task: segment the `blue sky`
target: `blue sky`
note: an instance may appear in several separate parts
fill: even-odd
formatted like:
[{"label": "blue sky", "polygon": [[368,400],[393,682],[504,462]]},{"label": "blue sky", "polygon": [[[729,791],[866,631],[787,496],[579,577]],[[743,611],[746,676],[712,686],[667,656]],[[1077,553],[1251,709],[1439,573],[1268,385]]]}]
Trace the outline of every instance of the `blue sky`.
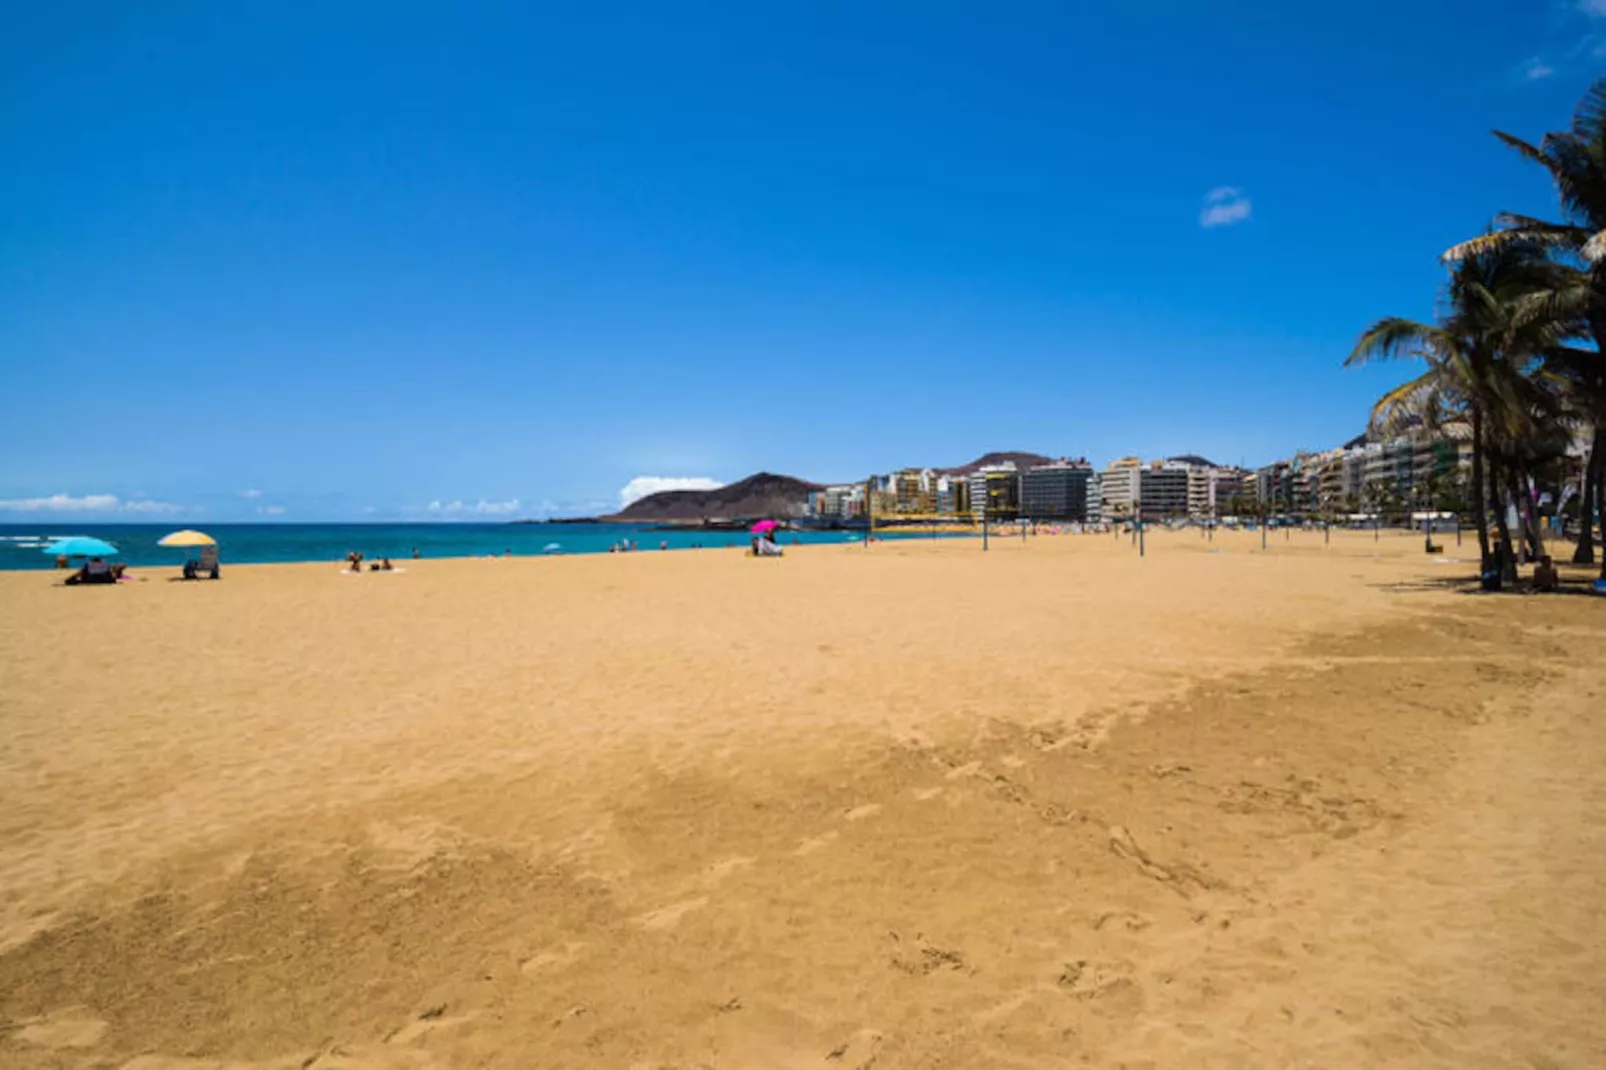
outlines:
[{"label": "blue sky", "polygon": [[1381,314],[1432,315],[1441,277],[1436,254],[1505,209],[1555,214],[1544,178],[1488,136],[1495,127],[1532,137],[1561,126],[1606,54],[1606,1],[1363,0],[1345,5],[1203,3],[416,4],[6,4],[0,23],[0,519],[192,517],[199,519],[464,518],[607,510],[639,479],[734,479],[761,468],[832,481],[906,465],[954,465],[992,448],[1109,458],[1189,452],[1251,465],[1357,434],[1373,398],[1406,370],[1340,368],[1355,333]]}]

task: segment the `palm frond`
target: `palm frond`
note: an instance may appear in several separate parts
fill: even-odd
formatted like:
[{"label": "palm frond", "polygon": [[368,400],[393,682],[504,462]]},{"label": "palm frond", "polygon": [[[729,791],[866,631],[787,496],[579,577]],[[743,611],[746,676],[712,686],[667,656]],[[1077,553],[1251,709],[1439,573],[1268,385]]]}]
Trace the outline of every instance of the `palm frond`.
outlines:
[{"label": "palm frond", "polygon": [[1554,223],[1517,213],[1501,213],[1496,220],[1505,233],[1511,235],[1511,240],[1529,242],[1545,248],[1576,248],[1586,240],[1590,232],[1587,228],[1575,225]]},{"label": "palm frond", "polygon": [[1513,135],[1495,129],[1493,133],[1496,138],[1528,159],[1548,169],[1550,165],[1541,149]]},{"label": "palm frond", "polygon": [[1444,263],[1453,263],[1487,253],[1494,252],[1511,243],[1522,240],[1524,236],[1512,231],[1494,231],[1457,244],[1441,254],[1440,260]]},{"label": "palm frond", "polygon": [[1606,225],[1606,169],[1602,165],[1599,143],[1583,140],[1571,134],[1547,134],[1542,147],[1564,216],[1574,222],[1595,227]]},{"label": "palm frond", "polygon": [[1580,251],[1583,258],[1590,263],[1597,263],[1606,258],[1606,228],[1597,231],[1583,242]]},{"label": "palm frond", "polygon": [[1398,317],[1387,317],[1376,322],[1359,336],[1352,351],[1345,361],[1345,366],[1356,366],[1381,360],[1430,359],[1433,355],[1456,348],[1456,338],[1441,327]]},{"label": "palm frond", "polygon": [[1374,405],[1369,428],[1376,437],[1392,438],[1411,426],[1436,427],[1441,421],[1446,400],[1444,382],[1436,370],[1430,370],[1422,375],[1387,392]]},{"label": "palm frond", "polygon": [[1571,134],[1585,141],[1598,141],[1606,134],[1606,78],[1600,78],[1595,81],[1586,92],[1576,109],[1572,120]]}]

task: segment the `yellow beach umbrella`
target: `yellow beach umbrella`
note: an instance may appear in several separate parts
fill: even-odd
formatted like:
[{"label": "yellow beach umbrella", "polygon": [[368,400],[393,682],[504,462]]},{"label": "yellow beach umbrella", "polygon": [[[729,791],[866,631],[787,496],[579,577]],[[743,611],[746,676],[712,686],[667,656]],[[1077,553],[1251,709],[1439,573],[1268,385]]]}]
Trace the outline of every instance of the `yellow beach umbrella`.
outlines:
[{"label": "yellow beach umbrella", "polygon": [[168,534],[158,541],[158,545],[165,547],[201,547],[215,545],[217,540],[200,531],[186,529]]}]

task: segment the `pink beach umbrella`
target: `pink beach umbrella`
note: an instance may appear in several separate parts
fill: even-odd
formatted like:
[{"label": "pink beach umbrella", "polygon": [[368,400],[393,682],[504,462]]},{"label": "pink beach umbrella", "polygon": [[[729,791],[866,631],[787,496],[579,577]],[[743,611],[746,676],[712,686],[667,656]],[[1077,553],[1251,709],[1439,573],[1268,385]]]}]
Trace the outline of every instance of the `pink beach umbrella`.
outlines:
[{"label": "pink beach umbrella", "polygon": [[752,534],[761,534],[772,531],[779,527],[778,521],[773,520],[761,520],[751,527]]}]

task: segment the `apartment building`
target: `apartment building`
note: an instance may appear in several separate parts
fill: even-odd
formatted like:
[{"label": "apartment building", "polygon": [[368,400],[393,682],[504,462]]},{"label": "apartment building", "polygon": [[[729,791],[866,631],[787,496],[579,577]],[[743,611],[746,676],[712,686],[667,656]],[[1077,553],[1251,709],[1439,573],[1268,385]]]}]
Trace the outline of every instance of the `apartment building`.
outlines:
[{"label": "apartment building", "polygon": [[1094,478],[1093,469],[1084,461],[1062,461],[1028,469],[1020,474],[1020,517],[1041,521],[1082,522],[1089,520],[1089,490]]},{"label": "apartment building", "polygon": [[903,514],[916,514],[929,515],[937,512],[937,477],[932,469],[909,469],[898,470],[892,476],[892,512]]},{"label": "apartment building", "polygon": [[1011,461],[1000,465],[986,466],[970,474],[968,490],[972,515],[976,520],[1015,520],[1020,516],[1019,501],[1020,475]]},{"label": "apartment building", "polygon": [[936,496],[937,505],[936,510],[939,514],[961,516],[970,512],[969,482],[967,476],[943,475],[938,478]]},{"label": "apartment building", "polygon": [[843,519],[863,515],[866,487],[862,484],[828,486],[809,495],[809,515],[826,519]]},{"label": "apartment building", "polygon": [[1101,514],[1105,521],[1118,521],[1131,517],[1140,493],[1140,479],[1141,463],[1137,457],[1128,457],[1112,462],[1099,475]]},{"label": "apartment building", "polygon": [[1184,517],[1189,514],[1190,465],[1181,461],[1156,461],[1139,469],[1139,483],[1138,504],[1144,518]]}]

